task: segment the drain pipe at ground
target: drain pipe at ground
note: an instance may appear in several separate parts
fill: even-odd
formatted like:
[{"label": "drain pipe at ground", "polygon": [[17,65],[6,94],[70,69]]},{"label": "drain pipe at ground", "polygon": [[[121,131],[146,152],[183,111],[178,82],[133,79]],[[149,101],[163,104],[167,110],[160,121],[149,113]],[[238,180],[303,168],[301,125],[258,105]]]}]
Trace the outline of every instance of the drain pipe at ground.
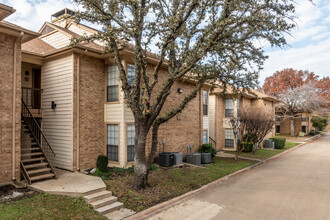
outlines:
[{"label": "drain pipe at ground", "polygon": [[77,102],[76,100],[77,116],[76,124],[77,130],[77,158],[76,156],[77,164],[77,170],[80,170],[80,156],[79,158],[80,151],[80,58],[88,52],[88,50],[85,50],[84,52],[77,57]]},{"label": "drain pipe at ground", "polygon": [[17,40],[21,41],[22,38],[24,34],[24,32],[21,32],[19,36],[13,41],[13,74],[12,81],[13,79],[12,86],[13,89],[12,94],[12,140],[12,180],[16,180],[16,174],[15,176],[16,166],[16,153],[15,155],[16,149],[15,150],[16,146],[16,84],[17,64]]}]

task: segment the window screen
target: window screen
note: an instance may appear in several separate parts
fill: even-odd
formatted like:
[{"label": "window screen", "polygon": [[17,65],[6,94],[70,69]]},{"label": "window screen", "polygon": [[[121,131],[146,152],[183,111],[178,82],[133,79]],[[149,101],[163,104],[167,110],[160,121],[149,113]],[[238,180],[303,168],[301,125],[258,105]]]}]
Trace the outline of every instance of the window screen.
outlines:
[{"label": "window screen", "polygon": [[135,153],[134,154],[135,140],[135,125],[127,125],[127,161],[134,161],[134,157]]},{"label": "window screen", "polygon": [[118,161],[118,139],[119,141],[118,132],[118,125],[112,124],[108,125],[107,126],[107,155],[110,161]]},{"label": "window screen", "polygon": [[208,91],[204,90],[203,91],[203,115],[208,115]]},{"label": "window screen", "polygon": [[118,74],[118,67],[116,66],[110,66],[108,67],[107,78],[107,101],[110,102],[118,101],[119,99],[119,90],[118,83],[119,85]]},{"label": "window screen", "polygon": [[233,130],[231,129],[225,129],[225,147],[234,147],[234,139]]},{"label": "window screen", "polygon": [[203,144],[207,144],[208,142],[208,131],[207,130],[203,130]]},{"label": "window screen", "polygon": [[225,117],[233,117],[234,113],[233,108],[234,108],[233,103],[233,99],[226,99],[225,106]]},{"label": "window screen", "polygon": [[127,76],[128,84],[130,84],[134,81],[135,75],[135,66],[130,64],[128,64],[127,67]]}]

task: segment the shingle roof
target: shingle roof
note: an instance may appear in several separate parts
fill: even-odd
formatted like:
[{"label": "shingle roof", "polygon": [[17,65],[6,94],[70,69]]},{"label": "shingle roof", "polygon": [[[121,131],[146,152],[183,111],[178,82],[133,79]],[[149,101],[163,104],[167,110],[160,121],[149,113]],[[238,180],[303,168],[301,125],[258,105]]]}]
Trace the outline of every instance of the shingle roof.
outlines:
[{"label": "shingle roof", "polygon": [[34,39],[22,44],[22,51],[26,51],[41,54],[41,55],[44,54],[49,53],[55,51],[56,49],[39,38],[36,38]]}]

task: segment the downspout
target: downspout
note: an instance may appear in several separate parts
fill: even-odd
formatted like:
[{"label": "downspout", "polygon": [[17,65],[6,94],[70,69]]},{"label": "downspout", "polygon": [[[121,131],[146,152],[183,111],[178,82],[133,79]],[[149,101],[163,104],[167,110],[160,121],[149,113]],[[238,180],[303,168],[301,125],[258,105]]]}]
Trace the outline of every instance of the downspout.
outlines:
[{"label": "downspout", "polygon": [[77,139],[77,153],[76,157],[77,163],[77,170],[80,170],[80,156],[79,158],[80,152],[80,57],[84,55],[89,51],[85,50],[84,53],[80,54],[77,58],[77,100],[76,105],[77,111],[76,118],[77,116],[76,125],[77,129],[76,133]]},{"label": "downspout", "polygon": [[15,172],[16,170],[16,149],[15,151],[16,143],[15,145],[16,141],[16,84],[17,64],[17,40],[21,40],[24,34],[24,32],[21,32],[19,36],[13,41],[13,76],[12,81],[13,79],[12,86],[13,89],[12,94],[12,180],[16,180]]}]

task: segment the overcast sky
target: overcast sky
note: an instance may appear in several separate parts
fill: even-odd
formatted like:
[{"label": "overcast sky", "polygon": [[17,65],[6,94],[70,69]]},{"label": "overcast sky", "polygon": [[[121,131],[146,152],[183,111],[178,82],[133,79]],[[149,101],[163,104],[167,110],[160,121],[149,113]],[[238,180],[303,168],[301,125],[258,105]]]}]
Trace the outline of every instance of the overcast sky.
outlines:
[{"label": "overcast sky", "polygon": [[[264,48],[269,58],[266,62],[264,68],[260,75],[261,85],[265,78],[271,75],[275,72],[287,68],[292,68],[300,70],[309,70],[320,76],[330,76],[330,0],[313,0],[314,4],[307,0],[297,0],[296,12],[298,17],[297,23],[298,27],[292,32],[292,36],[288,36],[287,39],[289,45],[286,49],[274,48]],[[15,13],[6,19],[6,20],[31,30],[38,31],[45,21],[50,21],[50,15],[64,8],[76,9],[76,6],[72,4],[70,0],[0,0],[0,2],[9,5],[16,9]]]}]

